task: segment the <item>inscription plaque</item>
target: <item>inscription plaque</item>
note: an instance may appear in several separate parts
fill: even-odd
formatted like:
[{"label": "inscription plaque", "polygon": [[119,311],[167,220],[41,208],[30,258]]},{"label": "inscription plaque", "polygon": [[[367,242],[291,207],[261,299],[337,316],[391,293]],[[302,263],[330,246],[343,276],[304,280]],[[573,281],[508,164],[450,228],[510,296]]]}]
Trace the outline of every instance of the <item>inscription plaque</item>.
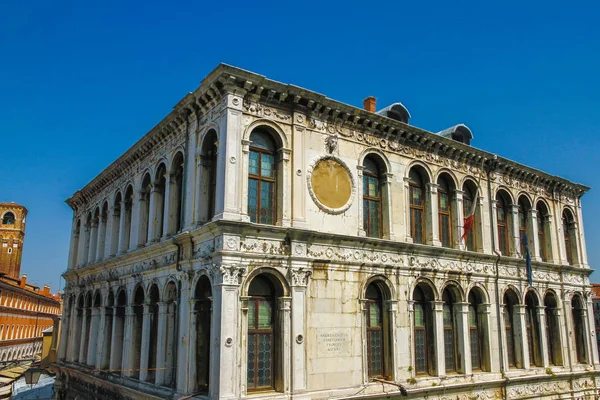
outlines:
[{"label": "inscription plaque", "polygon": [[349,356],[351,347],[350,330],[348,329],[319,329],[316,334],[316,338],[318,354],[319,357],[330,357]]}]

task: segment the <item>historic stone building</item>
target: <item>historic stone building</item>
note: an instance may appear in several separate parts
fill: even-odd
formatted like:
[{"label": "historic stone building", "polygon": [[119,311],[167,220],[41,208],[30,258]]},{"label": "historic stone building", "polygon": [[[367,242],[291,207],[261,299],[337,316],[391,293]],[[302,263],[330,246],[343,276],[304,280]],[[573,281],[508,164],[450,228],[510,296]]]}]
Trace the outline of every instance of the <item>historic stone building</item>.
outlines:
[{"label": "historic stone building", "polygon": [[[470,146],[473,134],[463,123],[435,134],[409,124],[410,112],[399,102],[376,112],[375,98],[366,98],[362,110],[310,91],[221,64],[174,107],[173,111],[123,155],[67,201],[74,211],[69,263],[66,273],[64,322],[59,349],[57,393],[61,399],[211,398],[216,399],[344,399],[400,397],[438,399],[594,398],[600,387],[599,366],[580,199],[588,188]],[[532,270],[530,287],[524,255],[531,253]],[[465,220],[472,226],[463,240]]]},{"label": "historic stone building", "polygon": [[0,355],[0,363],[4,364],[20,360],[31,359],[42,351],[42,331],[53,326],[61,312],[60,293],[52,296],[49,286],[44,286],[42,290],[37,286],[27,283],[27,277],[24,273],[19,279],[24,240],[27,209],[23,206],[13,203],[0,203]]}]

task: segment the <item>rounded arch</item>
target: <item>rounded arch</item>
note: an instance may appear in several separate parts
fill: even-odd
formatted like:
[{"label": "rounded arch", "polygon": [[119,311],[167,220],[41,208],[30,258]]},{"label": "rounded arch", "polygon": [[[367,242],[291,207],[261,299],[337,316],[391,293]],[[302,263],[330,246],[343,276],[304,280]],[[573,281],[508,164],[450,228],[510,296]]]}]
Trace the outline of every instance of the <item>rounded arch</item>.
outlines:
[{"label": "rounded arch", "polygon": [[91,307],[92,305],[92,298],[93,294],[91,290],[88,290],[85,297],[85,307]]},{"label": "rounded arch", "polygon": [[213,280],[211,276],[208,272],[207,270],[203,269],[204,270],[199,270],[192,282],[191,287],[196,287],[196,286],[201,278],[206,277],[210,283],[212,288],[213,282]]},{"label": "rounded arch", "polygon": [[461,179],[460,186],[464,191],[465,185],[467,185],[474,190],[477,189],[480,193],[477,195],[481,196],[481,188],[476,178],[471,175],[466,175]]},{"label": "rounded arch", "polygon": [[250,284],[255,277],[259,275],[265,275],[272,281],[274,281],[275,285],[276,293],[277,297],[285,297],[290,296],[291,291],[287,280],[278,270],[271,267],[264,266],[258,267],[251,271],[247,276],[243,284],[242,288],[242,292],[244,296],[248,296]]},{"label": "rounded arch", "polygon": [[105,299],[105,306],[108,307],[113,307],[115,304],[115,296],[113,290],[111,289],[113,288],[109,289],[108,293]]},{"label": "rounded arch", "polygon": [[151,177],[152,175],[149,169],[146,169],[142,176],[140,191],[144,191],[147,190],[152,183],[152,179]]},{"label": "rounded arch", "polygon": [[120,189],[117,189],[113,196],[113,207],[118,208],[120,208],[120,204],[123,200],[123,197]]},{"label": "rounded arch", "polygon": [[102,305],[102,297],[101,293],[99,289],[96,289],[94,293],[93,302],[93,306],[96,307],[101,307]]},{"label": "rounded arch", "polygon": [[425,288],[425,294],[429,293],[433,297],[427,300],[436,301],[440,299],[440,293],[432,280],[426,277],[419,277],[411,286],[409,294],[409,300],[413,300],[415,289],[419,287]]},{"label": "rounded arch", "polygon": [[414,160],[410,163],[409,163],[405,171],[405,178],[410,178],[411,171],[414,169],[420,174],[422,181],[423,179],[423,184],[431,183],[434,175],[431,170],[429,166],[425,163],[419,160]]},{"label": "rounded arch", "polygon": [[536,306],[538,306],[544,303],[544,300],[541,294],[538,289],[534,287],[531,287],[526,290],[524,295],[522,304],[525,304],[528,296],[533,296],[535,300],[536,304]]},{"label": "rounded arch", "polygon": [[464,290],[459,282],[451,279],[444,282],[441,287],[440,293],[444,293],[446,289],[450,290],[454,296],[457,302],[462,302],[466,301],[466,298]]},{"label": "rounded arch", "polygon": [[[158,279],[156,278],[152,278],[145,286],[145,293],[150,293],[151,288],[154,286],[158,287],[157,288],[162,286]],[[160,289],[159,292],[160,294]]]},{"label": "rounded arch", "polygon": [[517,198],[517,204],[521,205],[523,203],[528,209],[532,208],[533,203],[534,204],[532,196],[529,193],[522,191],[518,193]]},{"label": "rounded arch", "polygon": [[460,187],[459,185],[459,181],[454,172],[447,168],[441,168],[437,170],[435,174],[435,178],[434,182],[438,183],[440,179],[445,179],[455,190]]},{"label": "rounded arch", "polygon": [[570,300],[572,308],[579,309],[584,309],[585,307],[585,303],[583,294],[580,292],[571,292],[569,301]]},{"label": "rounded arch", "polygon": [[178,280],[174,277],[169,277],[163,289],[163,301],[167,302],[171,302],[176,301],[177,297],[178,287]]},{"label": "rounded arch", "polygon": [[373,147],[369,147],[363,150],[358,159],[358,165],[363,167],[366,157],[372,157],[372,158],[380,169],[381,173],[391,173],[392,169],[391,164],[386,154],[381,150],[377,148]]},{"label": "rounded arch", "polygon": [[80,309],[85,307],[85,295],[83,292],[79,294],[77,298],[77,307],[80,308]]},{"label": "rounded arch", "polygon": [[550,211],[551,209],[548,202],[545,198],[540,196],[541,197],[537,197],[534,201],[536,211],[541,209],[546,212],[545,216],[550,215]]},{"label": "rounded arch", "polygon": [[116,306],[121,307],[123,307],[127,305],[127,301],[128,295],[127,290],[123,287],[119,287],[116,292],[117,293],[116,300]]},{"label": "rounded arch", "polygon": [[287,137],[285,133],[281,127],[276,123],[272,121],[264,119],[258,119],[249,125],[244,132],[243,139],[250,142],[250,137],[253,131],[257,129],[263,129],[271,134],[276,143],[277,149],[281,148],[290,149]]},{"label": "rounded arch", "polygon": [[514,197],[510,189],[504,186],[500,186],[496,189],[494,199],[496,199],[497,200],[499,196],[502,196],[504,201],[506,201],[508,205],[512,205],[516,204],[515,201]]},{"label": "rounded arch", "polygon": [[166,161],[162,160],[156,165],[156,167],[154,171],[154,181],[160,181],[165,179],[164,175],[167,173],[167,169],[166,165],[167,165]]},{"label": "rounded arch", "polygon": [[383,296],[383,300],[391,300],[396,299],[395,289],[393,284],[386,275],[378,274],[372,276],[365,280],[362,286],[361,291],[361,298],[365,299],[368,288],[372,283],[376,284]]},{"label": "rounded arch", "polygon": [[506,305],[508,300],[513,304],[523,304],[521,300],[522,299],[524,298],[518,288],[511,284],[507,285],[506,285],[502,291],[502,304]]},{"label": "rounded arch", "polygon": [[185,159],[184,152],[184,150],[180,147],[179,147],[173,151],[171,159],[170,166],[168,170],[170,174],[174,174],[182,165]]},{"label": "rounded arch", "polygon": [[139,283],[134,287],[133,294],[133,305],[140,305],[144,304],[145,298],[145,293],[143,283]]},{"label": "rounded arch", "polygon": [[554,289],[550,288],[544,292],[544,305],[555,308],[559,308],[560,307],[559,300],[558,302],[559,297]]},{"label": "rounded arch", "polygon": [[564,206],[561,214],[563,218],[566,218],[569,223],[575,222],[575,218],[574,216],[576,215],[570,206]]},{"label": "rounded arch", "polygon": [[207,135],[211,133],[211,131],[214,132],[214,133],[217,138],[217,140],[220,140],[220,131],[219,126],[215,122],[211,122],[200,131],[198,132],[197,137],[196,144],[197,144],[196,148],[201,149],[204,145]]},{"label": "rounded arch", "polygon": [[489,304],[490,300],[489,293],[487,289],[482,283],[478,282],[474,282],[467,288],[466,293],[466,298],[468,299],[471,294],[473,293],[480,299],[482,303],[486,303]]},{"label": "rounded arch", "polygon": [[212,297],[212,285],[208,276],[208,274],[203,274],[197,279],[192,287],[194,288],[194,299],[198,300],[199,299],[207,299]]}]

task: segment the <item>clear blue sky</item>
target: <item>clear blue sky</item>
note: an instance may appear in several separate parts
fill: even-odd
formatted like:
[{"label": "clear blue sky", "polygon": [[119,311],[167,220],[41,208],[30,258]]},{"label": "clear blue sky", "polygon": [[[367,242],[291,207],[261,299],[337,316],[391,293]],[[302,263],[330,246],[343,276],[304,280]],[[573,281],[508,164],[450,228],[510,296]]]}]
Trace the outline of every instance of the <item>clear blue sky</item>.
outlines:
[{"label": "clear blue sky", "polygon": [[380,108],[396,101],[404,102],[412,114],[411,124],[435,132],[457,123],[466,123],[475,133],[474,146],[594,188],[583,197],[584,218],[590,264],[595,268],[600,261],[600,176],[598,172],[600,88],[600,5],[596,2],[497,2],[392,2],[383,5],[373,1],[349,2],[318,1],[262,3],[210,2],[115,2],[45,1],[4,1],[0,6],[0,133],[2,140],[0,201],[16,201],[30,209],[22,269],[35,284],[50,283],[54,292],[64,282],[58,278],[66,268],[72,213],[63,201],[93,178],[159,121],[190,90],[221,61],[312,90],[349,104],[360,106],[364,97],[374,94]]}]

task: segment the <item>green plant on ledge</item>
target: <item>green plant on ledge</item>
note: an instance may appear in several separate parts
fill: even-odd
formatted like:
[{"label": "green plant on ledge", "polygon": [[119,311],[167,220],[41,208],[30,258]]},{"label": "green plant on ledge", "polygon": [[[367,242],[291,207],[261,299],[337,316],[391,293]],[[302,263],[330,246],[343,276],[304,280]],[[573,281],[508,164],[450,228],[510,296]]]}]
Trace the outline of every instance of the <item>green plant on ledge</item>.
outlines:
[{"label": "green plant on ledge", "polygon": [[432,387],[437,386],[437,383],[436,382],[432,382],[432,386],[431,384]]},{"label": "green plant on ledge", "polygon": [[408,369],[407,369],[410,373],[413,369],[412,366],[408,366]]},{"label": "green plant on ledge", "polygon": [[555,376],[555,374],[552,370],[551,368],[547,367],[545,370],[546,374],[550,375]]},{"label": "green plant on ledge", "polygon": [[407,381],[407,383],[412,384],[416,384],[417,382],[415,378],[408,378]]}]

